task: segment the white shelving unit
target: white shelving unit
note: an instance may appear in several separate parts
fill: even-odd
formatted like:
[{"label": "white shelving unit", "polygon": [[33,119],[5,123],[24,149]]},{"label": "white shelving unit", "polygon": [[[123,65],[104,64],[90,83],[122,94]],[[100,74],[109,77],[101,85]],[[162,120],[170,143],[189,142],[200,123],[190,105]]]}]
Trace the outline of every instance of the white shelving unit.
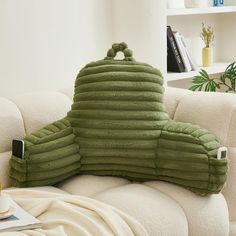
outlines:
[{"label": "white shelving unit", "polygon": [[199,70],[203,69],[207,71],[208,73],[208,74],[212,75],[222,73],[227,67],[230,63],[231,62],[217,62],[219,63],[214,63],[213,66],[209,67],[198,67],[200,68],[196,71],[187,72],[179,73],[175,73],[171,72],[167,73],[167,80],[170,81],[178,80],[183,79],[191,78],[197,75]]},{"label": "white shelving unit", "polygon": [[204,14],[208,14],[225,13],[229,13],[236,12],[236,6],[225,6],[221,7],[215,7],[197,8],[193,8],[175,9],[167,9],[167,16],[189,15]]},{"label": "white shelving unit", "polygon": [[[212,67],[203,68],[211,75],[218,74],[224,72],[227,66],[232,62],[236,60],[236,0],[231,2],[231,6],[216,7],[196,8],[174,9],[166,9],[166,24],[171,26],[172,30],[181,32],[184,35],[188,42],[190,51],[191,51],[193,56],[197,63],[197,64],[201,65],[201,52],[203,45],[200,37],[201,26],[202,22],[211,25],[215,30],[215,44],[213,49],[214,51],[214,60],[215,62]],[[178,73],[166,72],[167,83],[169,86],[182,87],[190,87],[186,84],[187,82],[190,86],[191,78],[198,74],[198,71],[203,67],[199,66],[199,70],[188,72]]]},{"label": "white shelving unit", "polygon": [[134,0],[113,0],[113,21],[114,27],[113,38],[114,42],[126,41],[134,52],[134,56],[137,60],[146,62],[161,70],[165,78],[165,82],[170,86],[189,88],[191,78],[196,75],[199,71],[194,71],[187,73],[167,73],[167,47],[166,26],[170,25],[173,30],[181,32],[185,37],[191,53],[197,64],[201,66],[201,55],[203,44],[200,38],[201,24],[203,22],[214,27],[215,31],[214,60],[216,62],[211,68],[205,68],[211,75],[223,72],[228,64],[236,60],[236,0],[224,0],[229,6],[219,7],[213,7],[190,9],[167,9],[167,0],[147,0],[135,1],[135,8],[134,5]]}]

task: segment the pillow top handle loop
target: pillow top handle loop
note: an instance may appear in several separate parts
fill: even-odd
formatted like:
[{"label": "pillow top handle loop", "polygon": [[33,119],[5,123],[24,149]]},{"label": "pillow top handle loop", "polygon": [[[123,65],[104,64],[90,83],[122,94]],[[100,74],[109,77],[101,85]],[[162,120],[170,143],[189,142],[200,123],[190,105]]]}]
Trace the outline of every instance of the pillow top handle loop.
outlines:
[{"label": "pillow top handle loop", "polygon": [[133,54],[132,50],[129,49],[127,44],[123,42],[121,43],[115,43],[113,44],[111,49],[108,50],[107,55],[105,58],[105,60],[116,60],[114,59],[116,56],[118,51],[123,52],[124,56],[124,61],[134,61]]}]

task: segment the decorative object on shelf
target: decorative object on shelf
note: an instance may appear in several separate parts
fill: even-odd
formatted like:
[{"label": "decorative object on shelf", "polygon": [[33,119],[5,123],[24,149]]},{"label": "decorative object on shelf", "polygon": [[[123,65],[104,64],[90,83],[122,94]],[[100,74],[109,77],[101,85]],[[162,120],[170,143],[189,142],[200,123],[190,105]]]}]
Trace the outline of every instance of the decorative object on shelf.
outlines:
[{"label": "decorative object on shelf", "polygon": [[172,7],[174,9],[185,8],[185,1],[183,0],[168,0],[167,3],[167,8],[171,9]]},{"label": "decorative object on shelf", "polygon": [[203,67],[207,67],[212,66],[213,62],[213,49],[212,47],[214,39],[214,31],[212,27],[208,25],[209,26],[205,26],[203,22],[202,25],[201,39],[204,41],[205,46],[202,50],[202,59]]},{"label": "decorative object on shelf", "polygon": [[212,66],[213,62],[213,48],[211,47],[206,47],[202,49],[202,61],[203,67],[208,67]]},{"label": "decorative object on shelf", "polygon": [[213,5],[216,6],[223,6],[224,4],[224,0],[214,0]]},{"label": "decorative object on shelf", "polygon": [[203,69],[199,72],[199,75],[195,76],[192,80],[192,85],[189,89],[193,91],[211,91],[213,92],[224,89],[223,91],[225,92],[229,92],[236,93],[236,62],[233,62],[228,66],[223,74],[221,74],[220,78],[210,78],[209,74]]},{"label": "decorative object on shelf", "polygon": [[188,8],[200,8],[207,7],[208,5],[208,0],[185,0],[185,7]]}]

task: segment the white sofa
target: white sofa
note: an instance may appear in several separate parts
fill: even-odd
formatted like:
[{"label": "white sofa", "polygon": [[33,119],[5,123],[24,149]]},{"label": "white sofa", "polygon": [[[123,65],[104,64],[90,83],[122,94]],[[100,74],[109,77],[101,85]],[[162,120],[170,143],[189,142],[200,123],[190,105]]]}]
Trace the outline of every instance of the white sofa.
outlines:
[{"label": "white sofa", "polygon": [[[223,145],[228,147],[230,163],[230,169],[227,183],[222,194],[214,195],[207,197],[200,197],[189,191],[175,185],[159,181],[151,181],[143,183],[134,183],[122,178],[89,176],[76,176],[63,182],[56,187],[43,187],[48,191],[56,191],[60,192],[65,191],[72,194],[78,194],[99,200],[112,205],[135,217],[147,230],[150,236],[184,236],[188,235],[193,236],[217,236],[236,235],[236,96],[232,94],[195,92],[172,88],[166,88],[165,99],[167,110],[171,118],[179,121],[196,123],[216,134]],[[8,171],[9,167],[8,161],[11,155],[11,142],[13,138],[18,139],[24,138],[25,134],[41,128],[41,127],[65,116],[70,107],[73,92],[69,89],[58,92],[41,92],[28,94],[7,98],[0,98],[0,180],[3,181],[5,187],[9,187]]]}]

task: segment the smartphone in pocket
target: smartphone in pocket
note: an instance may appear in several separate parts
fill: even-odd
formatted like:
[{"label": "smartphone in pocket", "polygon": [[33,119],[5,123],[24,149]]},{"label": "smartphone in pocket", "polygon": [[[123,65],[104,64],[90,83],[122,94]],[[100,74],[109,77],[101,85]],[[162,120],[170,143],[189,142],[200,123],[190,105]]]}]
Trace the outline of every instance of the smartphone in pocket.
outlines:
[{"label": "smartphone in pocket", "polygon": [[227,147],[220,147],[218,150],[217,155],[217,159],[220,159],[218,160],[222,159],[226,159],[227,157]]},{"label": "smartphone in pocket", "polygon": [[23,159],[24,157],[24,141],[22,140],[15,140],[15,138],[12,142],[12,154],[17,157]]}]

